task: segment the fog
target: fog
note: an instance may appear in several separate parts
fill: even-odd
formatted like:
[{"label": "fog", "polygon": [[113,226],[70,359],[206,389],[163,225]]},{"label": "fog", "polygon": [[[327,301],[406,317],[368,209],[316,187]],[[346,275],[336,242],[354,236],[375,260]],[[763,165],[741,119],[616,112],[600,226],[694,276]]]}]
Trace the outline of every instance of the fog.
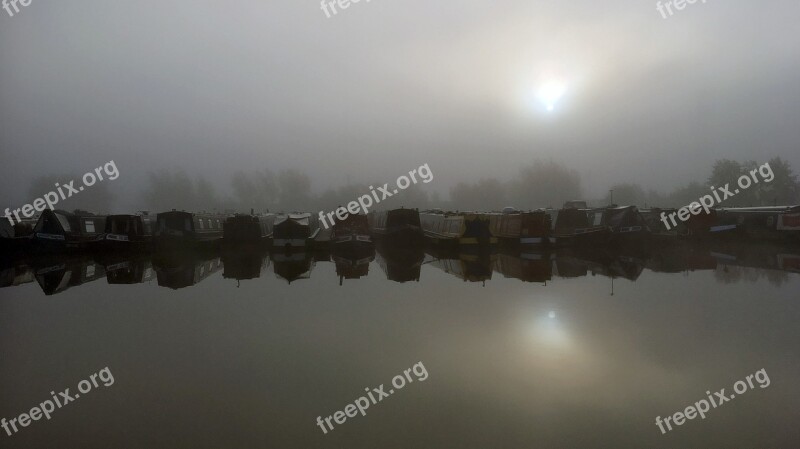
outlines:
[{"label": "fog", "polygon": [[[420,207],[435,206],[474,207],[454,200],[470,186],[514,185],[537,165],[553,164],[576,175],[580,189],[546,196],[528,208],[576,194],[590,200],[602,200],[614,186],[633,184],[666,196],[693,183],[706,183],[719,159],[762,164],[777,157],[798,171],[800,132],[800,37],[796,23],[800,10],[798,1],[712,1],[690,5],[664,20],[653,2],[460,1],[438,2],[378,0],[356,3],[328,19],[317,1],[212,1],[131,2],[35,0],[12,17],[0,9],[0,206],[15,208],[32,201],[42,178],[62,182],[114,160],[121,176],[94,186],[95,207],[116,210],[204,206],[155,187],[161,179],[184,176],[209,207],[248,207],[240,197],[243,175],[295,173],[308,198],[294,197],[296,208],[327,207],[373,184],[394,183],[398,176],[427,162],[436,179],[409,189],[406,204]],[[487,209],[519,204],[524,197],[489,195]],[[564,96],[542,104],[542,89],[556,81]],[[287,199],[275,207],[292,208]]]}]

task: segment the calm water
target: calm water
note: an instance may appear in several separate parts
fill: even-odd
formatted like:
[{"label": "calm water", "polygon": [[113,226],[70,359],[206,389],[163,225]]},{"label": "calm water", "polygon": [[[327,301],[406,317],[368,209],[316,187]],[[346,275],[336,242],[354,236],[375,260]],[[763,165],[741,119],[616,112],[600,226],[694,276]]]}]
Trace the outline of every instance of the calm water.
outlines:
[{"label": "calm water", "polygon": [[[300,255],[214,254],[158,260],[143,258],[55,258],[7,262],[0,278],[0,305],[0,418],[13,419],[67,388],[74,394],[80,381],[108,366],[115,383],[97,388],[10,436],[0,429],[1,448],[228,448],[273,447],[322,448],[626,448],[631,447],[778,448],[799,447],[800,375],[800,251],[777,248],[733,248],[699,249],[675,247],[646,254],[528,254],[458,255],[409,251],[380,254],[374,260],[333,262],[329,254]],[[730,394],[735,382],[764,368],[771,384],[753,389],[662,436],[654,418],[669,416],[723,388]],[[429,376],[423,382],[412,372],[413,382],[324,434],[315,419],[330,416],[382,383],[390,390],[392,378],[421,361]]]}]

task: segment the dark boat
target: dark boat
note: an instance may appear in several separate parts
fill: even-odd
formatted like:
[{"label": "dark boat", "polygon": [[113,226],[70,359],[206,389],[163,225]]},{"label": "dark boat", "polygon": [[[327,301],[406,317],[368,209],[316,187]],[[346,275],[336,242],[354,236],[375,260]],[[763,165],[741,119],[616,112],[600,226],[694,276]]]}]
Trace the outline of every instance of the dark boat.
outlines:
[{"label": "dark boat", "polygon": [[253,244],[264,244],[273,236],[273,226],[276,218],[275,214],[265,214],[259,215],[249,214],[238,214],[226,219],[223,226],[223,243],[228,244],[240,245]]},{"label": "dark boat", "polygon": [[748,239],[766,241],[787,241],[800,242],[800,206],[779,206],[773,207],[729,208],[716,209],[719,222],[732,226],[735,225],[739,234]]},{"label": "dark boat", "polygon": [[153,242],[153,238],[156,228],[156,217],[145,212],[136,214],[109,215],[106,220],[103,236],[96,243],[99,249],[106,251],[129,251],[133,250],[138,251],[152,249]]},{"label": "dark boat", "polygon": [[290,248],[295,247],[300,248],[310,246],[320,232],[319,220],[317,216],[307,213],[300,213],[296,214],[281,215],[276,218],[273,229],[273,247]]},{"label": "dark boat", "polygon": [[[690,215],[686,221],[687,234],[689,238],[698,241],[703,241],[736,239],[740,238],[739,228],[735,216],[730,215],[726,216],[714,208],[707,213],[703,211],[696,215]],[[681,222],[676,215],[675,222]]]},{"label": "dark boat", "polygon": [[588,222],[593,226],[606,226],[610,233],[609,238],[610,243],[629,243],[635,240],[640,241],[650,233],[644,218],[636,206],[610,206],[603,208],[590,209],[586,210]]},{"label": "dark boat", "polygon": [[350,214],[343,220],[337,220],[332,227],[331,239],[332,251],[335,255],[359,258],[372,256],[375,252],[375,248],[369,232],[369,226],[367,216],[362,214]]},{"label": "dark boat", "polygon": [[25,250],[33,239],[31,235],[20,236],[18,231],[19,227],[17,226],[12,226],[10,222],[7,220],[0,218],[0,252],[7,254],[15,253]]},{"label": "dark boat", "polygon": [[492,236],[489,226],[489,219],[487,215],[478,213],[455,213],[432,210],[420,213],[420,219],[424,235],[435,243],[450,244],[465,246],[481,247],[497,243],[497,237]]},{"label": "dark boat", "polygon": [[689,232],[687,224],[684,222],[676,219],[675,227],[669,219],[669,215],[674,213],[677,214],[678,209],[671,209],[653,208],[651,209],[641,209],[640,213],[650,233],[650,238],[657,241],[663,241],[668,242],[681,237],[685,237]]},{"label": "dark boat", "polygon": [[551,243],[561,246],[602,244],[607,242],[611,232],[609,227],[600,222],[590,222],[587,209],[572,207],[569,202],[565,207],[559,210],[548,209],[548,213],[551,217]]},{"label": "dark boat", "polygon": [[419,210],[402,208],[385,211],[374,211],[369,213],[368,220],[371,233],[377,239],[384,239],[387,241],[398,244],[411,244],[423,242],[423,234],[420,219]]},{"label": "dark boat", "polygon": [[485,214],[489,217],[489,225],[492,235],[498,238],[500,242],[523,245],[540,246],[549,244],[551,231],[551,217],[544,211],[521,212],[513,208],[507,207],[500,213]]},{"label": "dark boat", "polygon": [[228,215],[204,213],[193,213],[182,211],[171,211],[157,214],[157,225],[154,238],[156,249],[165,250],[188,248],[199,248],[213,246],[219,243],[223,235],[223,223]]},{"label": "dark boat", "polygon": [[35,250],[45,252],[52,252],[85,250],[93,243],[100,239],[105,228],[106,217],[78,211],[74,214],[65,211],[45,209],[42,213],[33,230],[33,245]]}]

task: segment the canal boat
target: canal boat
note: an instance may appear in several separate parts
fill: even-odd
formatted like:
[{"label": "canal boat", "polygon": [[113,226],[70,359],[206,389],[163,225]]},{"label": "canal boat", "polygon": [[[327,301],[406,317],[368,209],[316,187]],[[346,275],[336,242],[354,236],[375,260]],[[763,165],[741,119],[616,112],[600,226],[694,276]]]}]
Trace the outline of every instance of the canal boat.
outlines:
[{"label": "canal boat", "polygon": [[603,244],[607,242],[611,232],[609,227],[600,222],[589,222],[588,209],[581,209],[573,207],[566,207],[559,210],[548,209],[547,212],[551,217],[551,234],[550,243],[560,246],[583,246],[599,244]]},{"label": "canal boat", "polygon": [[152,215],[147,212],[143,212],[135,214],[129,214],[109,215],[106,220],[105,224],[104,233],[99,241],[95,241],[95,246],[101,250],[106,251],[135,251],[148,250],[152,249],[153,239],[155,233],[157,221],[156,216]]},{"label": "canal boat", "polygon": [[367,257],[375,254],[375,248],[369,232],[369,223],[366,215],[362,214],[352,214],[347,216],[344,220],[336,220],[333,226],[330,239],[333,253],[339,256]]},{"label": "canal boat", "polygon": [[223,223],[228,216],[223,214],[207,213],[195,213],[174,210],[157,214],[157,224],[154,237],[156,249],[161,250],[188,249],[195,248],[212,247],[220,243],[223,235]]},{"label": "canal boat", "polygon": [[800,242],[800,206],[776,206],[771,207],[727,208],[720,208],[716,209],[718,220],[731,226],[735,226],[740,236],[751,240],[770,241],[791,241]]},{"label": "canal boat", "polygon": [[493,236],[489,227],[489,219],[486,214],[467,212],[444,212],[439,210],[420,212],[420,219],[424,235],[434,243],[458,245],[468,247],[482,247],[497,243],[497,237]]},{"label": "canal boat", "polygon": [[368,214],[368,220],[371,233],[377,239],[381,239],[396,244],[411,244],[423,242],[423,234],[420,219],[419,211],[415,209],[409,209],[401,208],[383,211],[373,211]]},{"label": "canal boat", "polygon": [[320,232],[320,226],[317,216],[307,213],[292,213],[294,214],[279,215],[275,220],[273,228],[273,246],[283,248],[291,248],[295,247],[299,248],[311,246],[314,240]]},{"label": "canal boat", "polygon": [[252,214],[238,214],[226,219],[223,226],[223,243],[228,244],[242,245],[247,244],[262,244],[267,242],[273,236],[273,228],[276,218],[276,214],[263,214],[257,215]]},{"label": "canal boat", "polygon": [[586,209],[588,222],[593,226],[604,226],[608,228],[609,234],[609,242],[618,244],[623,243],[630,243],[635,240],[640,241],[650,233],[644,218],[636,206],[618,206],[614,205],[603,208]]},{"label": "canal boat", "polygon": [[79,211],[72,213],[60,210],[45,209],[33,229],[32,242],[35,251],[46,252],[78,251],[87,249],[98,240],[101,239],[105,226],[106,217],[91,214],[87,212]]},{"label": "canal boat", "polygon": [[551,231],[551,217],[543,210],[527,212],[521,212],[513,208],[507,207],[500,213],[494,213],[488,214],[490,231],[493,236],[498,238],[500,242],[530,246],[540,246],[549,244]]}]

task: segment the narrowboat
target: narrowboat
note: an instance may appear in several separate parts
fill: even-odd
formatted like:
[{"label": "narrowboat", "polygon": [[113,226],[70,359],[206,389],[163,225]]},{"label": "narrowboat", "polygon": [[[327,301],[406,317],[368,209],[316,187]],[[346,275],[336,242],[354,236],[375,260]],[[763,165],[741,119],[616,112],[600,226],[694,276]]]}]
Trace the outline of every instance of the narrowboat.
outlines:
[{"label": "narrowboat", "polygon": [[628,243],[635,239],[640,240],[647,236],[649,231],[644,219],[636,206],[610,206],[605,208],[587,209],[587,221],[593,226],[603,225],[607,227],[610,233],[610,242],[615,243]]},{"label": "narrowboat", "polygon": [[551,217],[551,237],[550,242],[559,246],[589,245],[607,243],[611,232],[609,227],[599,222],[590,221],[587,213],[587,209],[581,209],[573,207],[566,207],[559,210],[548,209],[547,212]]},{"label": "narrowboat", "polygon": [[[717,209],[712,209],[707,213],[703,211],[696,215],[690,215],[686,221],[687,234],[691,239],[703,241],[714,239],[735,239],[740,237],[739,227],[736,221],[736,217],[732,215],[727,216],[721,213]],[[680,222],[679,218],[676,216],[675,221]]]},{"label": "narrowboat", "polygon": [[432,210],[420,213],[420,219],[424,235],[435,243],[451,244],[474,247],[486,246],[497,243],[497,237],[493,236],[490,230],[488,215],[468,212],[464,213],[445,212],[438,210]]},{"label": "narrowboat", "polygon": [[276,218],[275,214],[266,214],[256,215],[252,214],[237,214],[226,219],[223,225],[223,243],[228,244],[262,244],[267,242],[272,237],[273,231],[273,226]]},{"label": "narrowboat", "polygon": [[310,246],[320,232],[319,220],[317,216],[307,213],[298,213],[294,214],[279,215],[275,220],[273,228],[273,246],[282,248],[303,247]]},{"label": "narrowboat", "polygon": [[193,213],[174,210],[157,214],[157,224],[154,237],[156,249],[161,250],[166,250],[186,248],[198,248],[214,246],[219,243],[223,235],[223,223],[228,215],[207,213]]},{"label": "narrowboat", "polygon": [[739,234],[743,237],[756,240],[800,241],[800,206],[779,206],[773,207],[727,208],[717,208],[718,221],[731,225],[735,225]]},{"label": "narrowboat", "polygon": [[384,239],[395,244],[423,243],[423,235],[419,211],[415,209],[409,209],[402,208],[384,211],[373,211],[369,213],[368,218],[370,230],[373,236],[377,239]]},{"label": "narrowboat", "polygon": [[332,252],[340,256],[367,257],[374,255],[375,249],[372,239],[369,233],[369,223],[366,215],[362,214],[350,214],[343,220],[336,220],[332,228],[331,238]]},{"label": "narrowboat", "polygon": [[543,210],[528,212],[522,212],[510,207],[506,207],[502,213],[485,214],[489,217],[489,226],[492,235],[498,238],[500,242],[504,242],[514,244],[535,246],[548,245],[551,231],[551,217]]},{"label": "narrowboat", "polygon": [[142,212],[137,214],[131,214],[109,215],[106,220],[105,224],[104,233],[101,238],[95,243],[100,250],[111,251],[147,250],[152,249],[153,242],[153,238],[156,228],[156,217],[146,212]]},{"label": "narrowboat", "polygon": [[18,226],[12,226],[10,222],[0,217],[0,251],[6,254],[14,253],[26,249],[31,240],[31,235],[26,235],[22,236],[20,235]]},{"label": "narrowboat", "polygon": [[102,238],[102,234],[105,228],[106,217],[94,215],[87,212],[78,211],[71,213],[65,211],[45,209],[42,213],[33,230],[32,243],[36,251],[51,252],[85,250],[94,242]]},{"label": "narrowboat", "polygon": [[[641,209],[640,213],[650,233],[651,239],[666,241],[670,241],[688,235],[688,228],[686,223],[676,219],[675,227],[669,219],[670,214],[677,214],[678,209],[671,209],[653,208],[651,209]],[[665,225],[665,219],[667,220]]]}]

